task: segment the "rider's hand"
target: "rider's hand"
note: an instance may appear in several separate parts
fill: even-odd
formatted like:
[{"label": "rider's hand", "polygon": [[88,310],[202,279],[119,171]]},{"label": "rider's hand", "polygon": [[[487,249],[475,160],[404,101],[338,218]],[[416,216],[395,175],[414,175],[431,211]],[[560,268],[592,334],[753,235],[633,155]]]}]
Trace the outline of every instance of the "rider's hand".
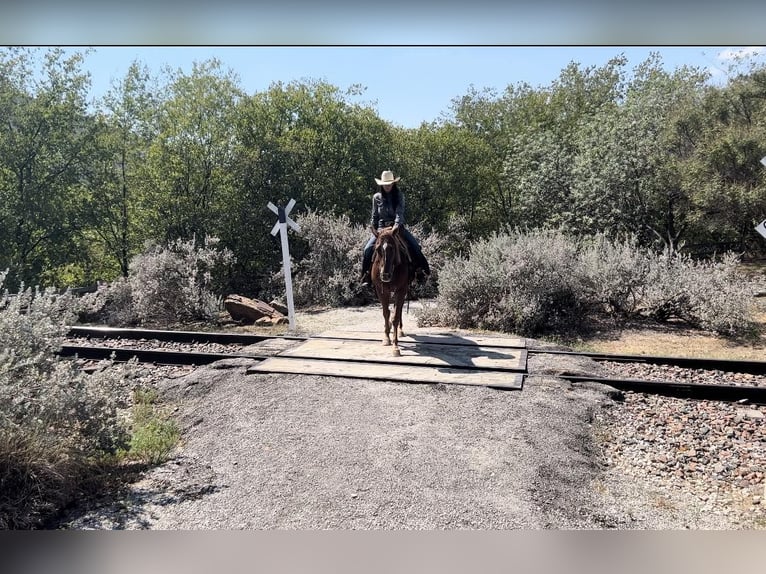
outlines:
[{"label": "rider's hand", "polygon": [[399,228],[399,224],[397,223],[395,223],[392,227],[392,232],[396,232]]}]

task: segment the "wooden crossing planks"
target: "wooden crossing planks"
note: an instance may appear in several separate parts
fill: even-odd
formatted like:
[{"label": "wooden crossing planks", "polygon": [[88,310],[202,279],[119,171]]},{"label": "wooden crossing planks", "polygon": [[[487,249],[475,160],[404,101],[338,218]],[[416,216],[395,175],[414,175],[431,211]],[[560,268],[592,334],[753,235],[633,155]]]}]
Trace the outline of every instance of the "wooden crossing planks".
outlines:
[{"label": "wooden crossing planks", "polygon": [[421,366],[468,367],[506,371],[523,371],[526,365],[526,349],[514,348],[495,348],[465,345],[448,345],[429,343],[400,343],[401,357],[396,358],[392,357],[392,347],[383,345],[377,341],[346,339],[331,339],[311,339],[298,346],[281,352],[279,356],[293,356],[305,358],[360,360]]},{"label": "wooden crossing planks", "polygon": [[[408,332],[406,336],[400,337],[399,342],[432,343],[450,345],[468,345],[489,347],[526,348],[526,339],[517,338],[471,335],[460,335],[452,333],[444,333]],[[323,333],[315,338],[328,339],[346,339],[376,341],[380,342],[383,336],[382,329],[374,332],[368,331],[333,331]]]},{"label": "wooden crossing planks", "polygon": [[271,372],[322,375],[417,383],[435,383],[483,386],[507,389],[522,389],[523,375],[519,373],[496,371],[472,371],[458,368],[386,364],[374,365],[334,360],[290,358],[277,356],[268,359],[248,369],[247,373],[258,372]]},{"label": "wooden crossing planks", "polygon": [[[335,376],[419,383],[435,383],[483,386],[506,389],[522,389],[527,356],[524,340],[487,337],[467,337],[448,334],[418,334],[400,339],[401,357],[392,357],[392,347],[382,345],[376,333],[364,332],[336,332],[328,336],[312,338],[297,346],[286,350],[248,369],[248,372],[271,372]],[[491,339],[492,345],[480,344]]]}]

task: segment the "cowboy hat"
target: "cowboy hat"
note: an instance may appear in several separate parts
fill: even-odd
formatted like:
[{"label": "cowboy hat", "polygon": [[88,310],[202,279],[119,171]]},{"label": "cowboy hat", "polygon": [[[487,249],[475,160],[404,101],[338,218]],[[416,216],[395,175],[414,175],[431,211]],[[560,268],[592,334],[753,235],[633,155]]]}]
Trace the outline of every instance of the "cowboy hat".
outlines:
[{"label": "cowboy hat", "polygon": [[387,170],[382,172],[380,179],[376,178],[374,179],[378,185],[388,185],[393,184],[399,181],[400,177],[394,178],[393,171]]}]

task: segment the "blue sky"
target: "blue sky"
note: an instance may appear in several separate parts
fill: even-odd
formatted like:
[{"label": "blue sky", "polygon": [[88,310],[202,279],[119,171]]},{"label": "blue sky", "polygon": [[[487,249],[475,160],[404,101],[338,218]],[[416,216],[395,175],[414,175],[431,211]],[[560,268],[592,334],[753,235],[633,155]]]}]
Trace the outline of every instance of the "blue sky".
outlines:
[{"label": "blue sky", "polygon": [[675,47],[568,46],[334,46],[188,47],[102,46],[86,56],[85,67],[91,74],[92,98],[103,96],[113,81],[122,78],[133,60],[146,64],[154,74],[166,65],[189,74],[193,63],[216,58],[237,74],[242,88],[248,93],[266,90],[272,82],[309,79],[324,80],[343,89],[359,83],[367,89],[357,101],[373,103],[381,118],[404,127],[417,127],[422,122],[430,122],[449,111],[452,100],[465,94],[472,86],[478,89],[489,87],[500,91],[509,85],[525,82],[535,87],[548,86],[571,61],[584,66],[602,66],[611,58],[623,54],[629,59],[627,68],[631,70],[655,51],[660,53],[665,66],[669,71],[685,65],[709,69],[715,81],[724,81],[728,64],[734,55],[742,52],[755,53],[758,62],[766,61],[766,52],[763,48],[686,46]]}]

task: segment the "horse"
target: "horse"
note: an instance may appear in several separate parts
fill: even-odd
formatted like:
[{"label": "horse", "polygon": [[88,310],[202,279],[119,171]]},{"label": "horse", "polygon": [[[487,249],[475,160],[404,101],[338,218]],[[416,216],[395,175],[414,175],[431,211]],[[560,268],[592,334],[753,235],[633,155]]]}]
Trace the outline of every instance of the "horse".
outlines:
[{"label": "horse", "polygon": [[[398,226],[393,227],[377,230],[373,228],[372,231],[376,238],[371,269],[371,279],[375,289],[377,297],[382,306],[384,322],[384,331],[383,346],[392,345],[390,334],[393,328],[393,356],[401,356],[398,341],[400,336],[404,336],[402,325],[402,309],[408,289],[412,264],[408,248]],[[389,307],[392,296],[394,303],[394,319],[390,321],[390,311]]]}]

